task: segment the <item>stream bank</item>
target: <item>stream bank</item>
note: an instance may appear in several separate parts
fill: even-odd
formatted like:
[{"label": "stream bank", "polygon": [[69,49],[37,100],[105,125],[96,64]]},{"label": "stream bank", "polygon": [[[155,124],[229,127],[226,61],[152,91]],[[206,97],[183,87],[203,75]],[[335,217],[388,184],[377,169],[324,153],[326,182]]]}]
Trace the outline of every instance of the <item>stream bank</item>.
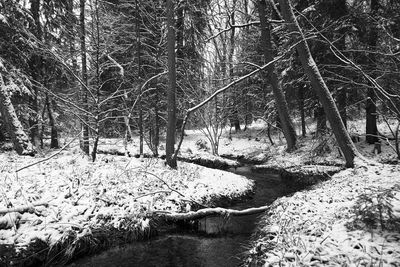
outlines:
[{"label": "stream bank", "polygon": [[253,241],[247,257],[246,264],[252,266],[396,266],[400,266],[400,184],[399,180],[400,166],[380,164],[368,164],[358,161],[354,169],[346,169],[332,176],[332,178],[313,187],[309,190],[298,192],[290,196],[279,198],[271,205],[271,209],[261,218]]},{"label": "stream bank", "polygon": [[[238,266],[244,262],[246,247],[250,242],[251,235],[255,232],[260,213],[241,217],[229,217],[213,216],[204,218],[192,223],[192,227],[183,227],[179,225],[157,236],[156,238],[113,249],[96,256],[76,261],[70,266]],[[283,179],[278,173],[253,173],[251,165],[228,169],[230,171],[242,175],[254,180],[256,184],[254,195],[250,198],[228,205],[229,208],[241,210],[246,208],[266,205],[283,196],[286,196],[305,188],[299,184],[293,185],[290,181]]]},{"label": "stream bank", "polygon": [[[241,209],[251,206],[262,206],[278,197],[290,193],[277,190],[266,190],[264,195],[269,199],[254,197],[247,201],[242,201],[252,195],[253,184],[247,180],[233,174],[205,168],[185,163],[179,164],[184,168],[177,172],[166,169],[162,162],[155,159],[142,159],[108,156],[99,157],[98,162],[92,163],[84,159],[79,160],[75,155],[65,152],[53,160],[20,172],[19,177],[22,188],[10,178],[5,180],[10,189],[7,193],[9,200],[18,195],[18,191],[22,190],[36,199],[51,199],[49,207],[37,207],[34,213],[24,213],[19,220],[15,221],[16,229],[12,228],[0,230],[2,238],[0,245],[0,264],[16,266],[37,266],[43,264],[64,264],[82,256],[100,252],[112,247],[123,245],[141,240],[146,240],[160,234],[161,225],[140,215],[149,211],[147,207],[151,203],[151,210],[160,209],[174,210],[184,212],[187,208],[188,201],[175,192],[171,192],[159,178],[161,177],[176,189],[188,196],[196,196],[196,201],[210,205],[220,204],[234,208]],[[250,235],[254,229],[257,216],[245,219],[227,222],[218,218],[204,220],[198,228],[203,228],[205,233],[223,235],[222,239],[209,239],[210,243],[216,242],[218,248],[222,243],[231,244],[240,249],[243,243],[247,243]],[[25,166],[36,159],[10,156],[15,166]],[[249,167],[241,167],[235,162],[231,171],[241,175],[251,171]],[[278,175],[272,175],[267,181],[284,185]],[[17,207],[24,204],[24,199],[20,197],[11,201]],[[193,229],[185,232],[185,234],[192,234],[192,241],[198,238],[198,231],[193,235]],[[175,230],[168,228],[169,233],[181,233],[181,229]],[[42,188],[41,195],[36,197],[37,192],[35,188]],[[265,185],[255,189],[274,187]],[[142,171],[153,173],[156,177]],[[9,176],[13,176],[11,169]],[[161,191],[155,195],[152,193]]]},{"label": "stream bank", "polygon": [[[146,240],[158,234],[161,226],[147,216],[154,210],[161,210],[177,212],[184,212],[189,209],[198,209],[197,204],[211,205],[222,197],[227,200],[241,199],[252,193],[254,183],[245,177],[188,163],[180,162],[178,170],[172,170],[164,165],[164,161],[152,158],[140,159],[115,156],[102,156],[94,163],[66,150],[53,159],[24,170],[18,173],[18,182],[15,182],[14,170],[39,160],[31,157],[20,157],[13,153],[7,154],[0,162],[9,164],[0,166],[3,171],[5,186],[7,190],[2,200],[7,199],[13,206],[5,210],[6,214],[0,218],[4,221],[0,228],[0,266],[32,266],[64,264],[84,255],[91,255],[112,247],[142,240]],[[47,205],[23,209],[19,207],[29,207],[29,203],[43,202]]]}]

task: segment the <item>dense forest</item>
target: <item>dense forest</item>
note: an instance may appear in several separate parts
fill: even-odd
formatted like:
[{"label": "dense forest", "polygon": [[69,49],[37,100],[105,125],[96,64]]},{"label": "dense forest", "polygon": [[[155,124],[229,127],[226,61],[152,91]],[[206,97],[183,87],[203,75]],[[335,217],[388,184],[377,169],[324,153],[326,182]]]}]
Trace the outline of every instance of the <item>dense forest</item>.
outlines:
[{"label": "dense forest", "polygon": [[[399,203],[393,202],[400,193],[398,164],[400,156],[400,0],[126,0],[0,0],[0,149],[2,156],[4,177],[3,199],[0,208],[0,253],[4,249],[4,260],[19,265],[66,264],[82,256],[101,251],[116,244],[104,240],[106,235],[115,234],[115,218],[126,223],[123,234],[136,232],[129,240],[145,239],[138,229],[153,228],[149,210],[166,221],[193,220],[216,214],[246,215],[271,210],[265,204],[240,211],[214,208],[223,205],[214,195],[211,200],[197,191],[184,193],[187,184],[204,172],[183,162],[190,162],[217,169],[237,168],[249,164],[255,169],[278,172],[282,176],[302,178],[301,189],[331,177],[333,173],[321,171],[325,167],[340,168],[336,172],[354,170],[349,176],[366,177],[365,188],[352,197],[357,210],[351,229],[379,229],[400,233]],[[22,255],[1,247],[9,231],[18,229],[16,221],[31,221],[24,214],[40,217],[33,207],[48,206],[50,200],[27,196],[30,189],[47,187],[40,175],[47,175],[61,167],[51,186],[54,199],[65,188],[69,207],[80,207],[79,200],[86,203],[84,221],[97,220],[95,225],[60,231],[68,237],[46,239],[47,251],[26,261],[19,261],[45,246],[29,239],[19,242],[27,248]],[[273,262],[269,245],[259,245],[264,237],[253,237],[252,249],[242,261],[254,266]],[[211,193],[232,199],[246,197],[252,184],[237,180],[243,188],[235,189],[235,182],[220,190],[211,180],[208,188],[218,191]],[[123,191],[109,191],[125,176],[134,177],[135,183],[124,195],[123,205],[117,196]],[[134,214],[134,223],[116,215],[99,215],[102,207],[123,207],[127,213]],[[295,245],[278,241],[273,247],[278,251]],[[93,238],[82,245],[78,241],[88,230]],[[143,198],[147,199],[133,208],[128,204]],[[96,204],[92,206],[83,200],[93,197]],[[367,210],[359,208],[368,202],[374,207]],[[102,188],[102,192],[89,191],[92,186]],[[103,235],[93,234],[100,224]],[[106,165],[115,163],[113,174]],[[150,177],[158,183],[144,184]],[[294,262],[283,255],[281,261]],[[230,176],[222,171],[215,175]],[[398,248],[392,257],[400,256]],[[318,166],[309,173],[310,165]],[[374,193],[379,204],[374,206]],[[172,211],[166,216],[162,210]],[[356,172],[364,167],[365,173]],[[105,171],[96,176],[95,171]],[[386,176],[379,179],[372,175]]]}]

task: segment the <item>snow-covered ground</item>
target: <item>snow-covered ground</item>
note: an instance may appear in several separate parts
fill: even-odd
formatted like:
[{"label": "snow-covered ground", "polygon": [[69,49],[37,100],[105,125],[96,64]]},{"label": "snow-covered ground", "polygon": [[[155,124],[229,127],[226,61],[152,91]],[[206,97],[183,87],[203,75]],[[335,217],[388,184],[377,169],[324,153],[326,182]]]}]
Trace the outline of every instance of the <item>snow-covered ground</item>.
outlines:
[{"label": "snow-covered ground", "polygon": [[355,169],[348,169],[333,176],[331,180],[321,183],[311,190],[299,192],[289,197],[283,197],[274,202],[270,211],[260,220],[259,233],[256,237],[249,254],[248,263],[266,266],[400,266],[400,166],[378,164],[374,166],[361,163]]},{"label": "snow-covered ground", "polygon": [[[229,173],[180,162],[178,170],[170,170],[161,159],[141,159],[99,154],[95,164],[81,154],[77,142],[52,159],[17,172],[18,169],[51,154],[43,151],[36,158],[20,157],[11,151],[0,154],[1,185],[0,212],[0,255],[6,255],[10,246],[20,248],[39,240],[60,249],[57,253],[64,253],[62,244],[71,244],[68,238],[74,232],[74,241],[96,235],[90,231],[100,228],[122,231],[142,229],[143,233],[150,227],[148,219],[140,215],[155,211],[183,211],[205,205],[222,196],[234,198],[247,193],[254,186],[248,179]],[[331,180],[321,183],[311,190],[300,192],[291,197],[279,198],[273,205],[270,212],[260,222],[260,230],[251,250],[251,259],[256,262],[272,263],[296,266],[301,264],[322,266],[347,264],[357,266],[369,262],[378,267],[393,262],[392,266],[399,266],[400,248],[399,225],[400,209],[399,192],[400,172],[399,165],[388,165],[381,162],[396,162],[396,155],[388,144],[382,142],[382,154],[375,154],[373,145],[366,144],[362,140],[355,145],[371,163],[359,162],[354,169],[348,169],[333,176]],[[271,132],[274,145],[269,142],[264,122],[257,122],[248,127],[246,131],[229,134],[229,129],[221,136],[219,154],[234,157],[241,157],[281,168],[316,164],[323,165],[335,165],[344,163],[333,137],[315,138],[310,135],[298,138],[298,149],[291,153],[285,151],[284,136],[275,131]],[[209,144],[200,130],[188,130],[181,149],[182,155],[195,155],[211,159],[210,150],[195,145],[200,139]],[[124,152],[122,139],[102,139],[98,149]],[[362,136],[363,120],[348,123],[351,134]],[[131,154],[138,154],[138,140],[134,139],[128,148]],[[31,248],[24,256],[43,255]],[[11,212],[13,208],[24,208],[20,213]],[[312,133],[316,124],[310,124],[308,131]],[[30,207],[32,203],[45,205]],[[160,154],[166,153],[161,145]],[[0,256],[0,262],[8,259]],[[145,153],[152,154],[146,147]],[[385,129],[381,124],[378,129]],[[44,250],[49,248],[37,247]]]},{"label": "snow-covered ground", "polygon": [[[140,159],[117,156],[100,155],[94,164],[84,156],[67,150],[49,160],[16,172],[19,169],[42,158],[21,157],[12,152],[0,154],[1,186],[0,215],[0,265],[9,264],[13,256],[11,252],[14,248],[18,251],[29,249],[18,256],[14,263],[31,258],[45,258],[50,246],[50,252],[54,247],[61,260],[67,260],[75,254],[69,252],[79,240],[98,240],[93,231],[121,231],[126,237],[128,233],[135,233],[139,236],[152,230],[146,217],[154,211],[173,212],[187,211],[194,207],[208,206],[221,197],[234,199],[250,193],[253,188],[253,182],[245,177],[230,173],[181,162],[177,170],[169,169],[161,159]],[[49,246],[39,247],[37,252],[33,244],[39,240]],[[90,244],[85,248],[90,251]],[[72,237],[72,241],[67,241]]]}]

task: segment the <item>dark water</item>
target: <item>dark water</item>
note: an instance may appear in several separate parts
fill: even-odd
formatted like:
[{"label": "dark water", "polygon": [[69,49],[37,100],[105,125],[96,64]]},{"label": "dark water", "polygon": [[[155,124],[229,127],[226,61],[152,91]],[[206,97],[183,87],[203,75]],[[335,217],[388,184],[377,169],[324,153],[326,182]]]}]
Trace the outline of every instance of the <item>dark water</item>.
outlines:
[{"label": "dark water", "polygon": [[[163,235],[149,241],[141,242],[121,248],[115,248],[93,257],[82,259],[71,265],[72,266],[178,266],[216,266],[221,267],[240,266],[242,263],[242,258],[249,245],[251,235],[255,229],[257,220],[260,215],[251,215],[247,216],[225,218],[217,217],[209,217],[200,221],[198,227],[203,233],[184,233]],[[245,208],[262,206],[270,203],[279,197],[294,192],[295,188],[291,188],[284,184],[278,175],[268,174],[252,173],[249,167],[241,167],[231,171],[247,177],[256,181],[256,190],[253,198],[229,207],[236,209],[245,209]]]}]

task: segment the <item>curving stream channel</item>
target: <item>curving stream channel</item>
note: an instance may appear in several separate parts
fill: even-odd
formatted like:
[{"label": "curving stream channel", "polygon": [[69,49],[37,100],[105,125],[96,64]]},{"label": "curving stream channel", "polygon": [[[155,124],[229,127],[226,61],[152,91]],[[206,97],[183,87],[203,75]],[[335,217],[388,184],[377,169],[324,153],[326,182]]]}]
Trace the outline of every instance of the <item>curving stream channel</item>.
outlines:
[{"label": "curving stream channel", "polygon": [[[217,217],[210,217],[203,219],[198,222],[198,232],[177,230],[176,233],[170,233],[161,235],[151,240],[128,245],[122,248],[115,248],[92,257],[84,258],[75,262],[70,266],[175,266],[219,266],[240,266],[243,262],[242,258],[247,248],[252,234],[255,230],[257,221],[260,215],[251,215],[247,216],[225,218]],[[234,204],[229,208],[238,209],[243,209],[261,206],[271,203],[279,197],[284,196],[299,190],[300,188],[291,186],[284,183],[277,174],[254,173],[249,166],[228,170],[230,171],[245,176],[256,181],[255,193],[251,199],[247,199],[242,202]]]}]

